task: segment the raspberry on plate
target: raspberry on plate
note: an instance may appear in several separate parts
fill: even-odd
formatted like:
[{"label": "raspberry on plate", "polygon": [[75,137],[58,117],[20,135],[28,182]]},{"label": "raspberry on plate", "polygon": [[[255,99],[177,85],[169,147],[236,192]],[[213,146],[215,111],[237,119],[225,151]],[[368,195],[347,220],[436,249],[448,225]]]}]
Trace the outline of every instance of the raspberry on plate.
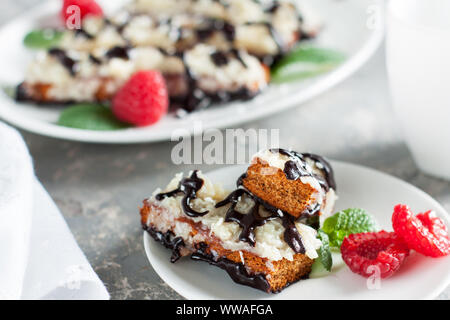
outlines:
[{"label": "raspberry on plate", "polygon": [[64,22],[68,21],[68,19],[75,13],[71,10],[67,10],[71,6],[77,6],[80,11],[80,18],[81,20],[88,15],[103,16],[103,11],[99,4],[94,0],[64,0],[62,9],[61,14]]},{"label": "raspberry on plate", "polygon": [[132,76],[115,95],[112,102],[112,111],[117,118],[122,121],[139,126],[144,126],[152,124],[158,121],[161,117],[167,113],[169,103],[168,94],[164,78],[160,72],[156,71],[139,71]]},{"label": "raspberry on plate", "polygon": [[347,235],[342,244],[341,249],[342,258],[352,271],[366,277],[379,275],[382,279],[390,276],[399,269],[404,260],[409,254],[409,248],[392,232],[381,231],[377,232],[372,232]]},{"label": "raspberry on plate", "polygon": [[447,255],[450,253],[450,240],[445,223],[431,211],[418,214],[415,217],[408,206],[399,204],[394,209],[392,220],[394,230],[398,236],[402,238],[409,248],[414,250],[424,255],[432,257],[439,257]]}]

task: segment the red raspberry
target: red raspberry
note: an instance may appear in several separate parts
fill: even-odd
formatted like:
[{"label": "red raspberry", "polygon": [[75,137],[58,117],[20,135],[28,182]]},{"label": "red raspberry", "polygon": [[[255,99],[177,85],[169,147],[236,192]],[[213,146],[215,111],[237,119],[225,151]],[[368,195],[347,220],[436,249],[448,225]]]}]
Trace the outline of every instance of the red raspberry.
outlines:
[{"label": "red raspberry", "polygon": [[103,10],[95,0],[64,0],[62,9],[61,13],[64,23],[75,13],[67,8],[70,6],[78,6],[80,10],[80,18],[81,20],[88,15],[103,16]]},{"label": "red raspberry", "polygon": [[144,126],[152,124],[158,121],[163,115],[167,113],[169,103],[167,90],[164,78],[159,71],[139,71],[132,76],[116,94],[112,102],[112,110],[117,118],[125,122],[140,126]]},{"label": "red raspberry", "polygon": [[448,255],[450,252],[450,239],[447,232],[447,228],[443,221],[430,211],[414,216],[408,206],[404,205],[397,205],[394,209],[392,220],[394,231],[402,238],[409,248],[414,250],[426,256],[437,257]]},{"label": "red raspberry", "polygon": [[378,232],[373,232],[354,234],[345,237],[341,246],[341,253],[344,261],[354,273],[357,273],[365,277],[375,275],[376,270],[379,270],[379,276],[382,278],[387,278],[397,271],[405,259],[409,254],[409,248],[392,232],[380,231]]}]

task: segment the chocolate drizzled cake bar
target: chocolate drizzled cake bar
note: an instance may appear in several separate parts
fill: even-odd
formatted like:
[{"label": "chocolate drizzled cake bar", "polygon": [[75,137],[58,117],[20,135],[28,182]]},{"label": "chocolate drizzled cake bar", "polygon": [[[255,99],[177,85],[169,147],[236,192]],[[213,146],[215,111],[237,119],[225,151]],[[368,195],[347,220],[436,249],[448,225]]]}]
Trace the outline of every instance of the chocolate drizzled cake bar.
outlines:
[{"label": "chocolate drizzled cake bar", "polygon": [[312,36],[315,31],[301,29],[304,23],[296,7],[288,1],[215,0],[135,0],[117,14],[106,18],[89,16],[82,20],[82,29],[65,31],[59,46],[39,53],[28,68],[24,82],[17,87],[17,99],[21,101],[33,101],[39,103],[58,103],[108,101],[129,77],[136,71],[150,69],[161,71],[165,77],[171,100],[172,108],[180,107],[190,111],[208,106],[212,103],[252,98],[267,86],[270,79],[269,67],[273,62],[291,49],[298,41]]},{"label": "chocolate drizzled cake bar", "polygon": [[153,238],[172,250],[171,262],[176,262],[179,258],[190,255],[192,259],[206,262],[224,269],[235,282],[269,292],[279,292],[288,285],[308,276],[313,262],[317,257],[317,249],[321,247],[321,242],[316,236],[316,230],[320,224],[321,218],[331,214],[336,197],[335,192],[336,188],[331,167],[327,161],[319,156],[311,154],[302,154],[280,149],[264,150],[253,157],[252,163],[247,170],[237,181],[237,189],[230,193],[213,183],[199,171],[193,171],[189,176],[177,175],[164,190],[156,190],[150,198],[145,200],[140,213],[142,226]]}]

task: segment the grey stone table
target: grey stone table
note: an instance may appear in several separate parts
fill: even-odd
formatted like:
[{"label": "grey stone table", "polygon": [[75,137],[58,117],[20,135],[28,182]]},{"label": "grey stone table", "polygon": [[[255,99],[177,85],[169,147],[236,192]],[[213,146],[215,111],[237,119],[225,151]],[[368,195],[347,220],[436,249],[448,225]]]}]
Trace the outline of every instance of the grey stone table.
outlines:
[{"label": "grey stone table", "polygon": [[[149,265],[144,252],[138,214],[138,207],[143,199],[157,187],[166,183],[168,178],[178,172],[190,170],[193,166],[176,166],[171,163],[170,153],[174,143],[169,142],[135,145],[96,145],[57,140],[22,132],[33,156],[37,176],[51,195],[62,212],[79,244],[97,273],[104,282],[113,299],[177,299],[182,298],[162,281]],[[380,49],[372,59],[356,74],[333,89],[306,104],[274,116],[246,124],[242,128],[279,128],[281,140],[285,146],[290,146],[297,150],[310,150],[338,160],[348,161],[371,167],[391,174],[411,183],[431,195],[450,211],[450,182],[430,177],[420,172],[415,165],[398,129],[390,104],[387,87],[383,49]],[[35,0],[3,0],[0,5],[0,16],[3,23],[39,1]],[[450,287],[438,297],[442,299],[449,299]],[[204,165],[199,168],[206,172],[216,167]]]}]

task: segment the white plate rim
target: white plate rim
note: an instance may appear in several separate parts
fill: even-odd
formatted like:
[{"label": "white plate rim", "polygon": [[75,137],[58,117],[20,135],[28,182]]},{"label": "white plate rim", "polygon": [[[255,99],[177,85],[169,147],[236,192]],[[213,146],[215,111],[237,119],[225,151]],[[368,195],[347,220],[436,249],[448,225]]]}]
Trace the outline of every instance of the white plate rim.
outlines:
[{"label": "white plate rim", "polygon": [[[371,36],[354,55],[348,58],[344,63],[334,70],[320,77],[316,82],[292,95],[288,99],[284,99],[282,103],[278,103],[275,111],[271,108],[263,109],[258,112],[240,114],[240,117],[231,117],[216,119],[212,121],[202,122],[202,130],[217,128],[225,128],[229,126],[238,125],[298,106],[307,101],[330,89],[350,76],[366,63],[379,47],[384,37],[384,24],[380,23],[378,28],[371,30]],[[30,132],[54,138],[83,142],[113,144],[127,144],[166,141],[171,139],[171,133],[164,131],[152,131],[151,135],[146,132],[141,132],[140,128],[134,128],[126,130],[112,131],[100,131],[84,130],[64,127],[54,124],[27,118],[18,117],[12,112],[8,112],[8,108],[0,109],[0,117],[7,122],[15,126]],[[0,35],[18,20],[28,17],[33,17],[46,12],[54,6],[54,2],[47,1],[17,17],[0,28]],[[17,103],[3,93],[0,97],[0,103],[7,104],[11,106]],[[184,136],[190,136],[201,133],[191,126],[186,126]],[[384,5],[382,0],[373,0],[381,9]],[[384,21],[384,10],[380,10],[381,21]]]},{"label": "white plate rim", "polygon": [[[394,181],[410,191],[415,193],[431,204],[439,211],[438,215],[445,220],[448,227],[450,224],[450,215],[442,205],[428,194],[422,190],[407,182],[399,178],[373,168],[357,164],[342,161],[330,160],[333,167],[344,166],[352,167],[369,173],[378,175],[384,179]],[[195,300],[198,298],[191,298],[185,294],[184,290],[175,282],[171,281],[168,275],[160,269],[160,266],[152,261],[152,256],[150,252],[150,242],[153,240],[145,230],[143,233],[143,242],[146,256],[150,264],[154,270],[163,281],[179,294],[185,298]],[[421,300],[430,300],[434,299],[450,285],[450,271],[434,289],[423,296]],[[229,167],[225,167],[210,172],[216,172],[224,170],[229,170]],[[336,298],[336,300],[340,300],[344,298]],[[270,299],[271,295],[266,298]]]}]

